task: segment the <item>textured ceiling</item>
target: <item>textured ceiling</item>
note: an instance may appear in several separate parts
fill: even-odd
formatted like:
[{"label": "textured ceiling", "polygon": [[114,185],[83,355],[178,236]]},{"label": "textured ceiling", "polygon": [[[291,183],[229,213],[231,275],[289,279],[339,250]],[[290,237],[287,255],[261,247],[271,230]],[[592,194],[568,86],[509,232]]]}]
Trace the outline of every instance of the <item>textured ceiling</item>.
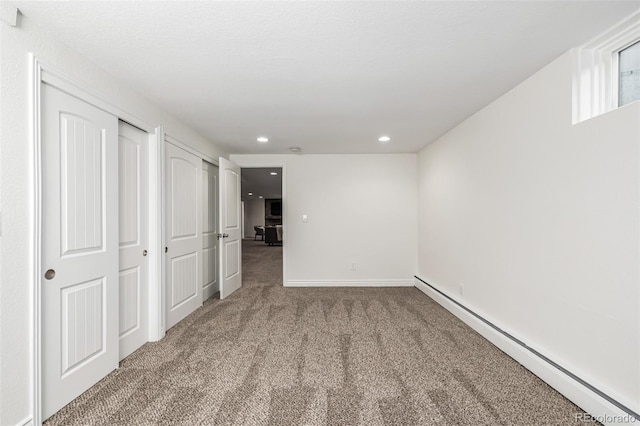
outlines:
[{"label": "textured ceiling", "polygon": [[[415,152],[569,49],[587,41],[639,8],[637,1],[571,1],[285,2],[51,2],[14,2],[25,18],[124,81],[212,141],[234,153],[284,153],[291,146],[300,146],[303,153],[352,153]],[[376,139],[384,133],[392,137],[391,143],[379,144]],[[271,138],[268,144],[256,144],[257,135]]]}]

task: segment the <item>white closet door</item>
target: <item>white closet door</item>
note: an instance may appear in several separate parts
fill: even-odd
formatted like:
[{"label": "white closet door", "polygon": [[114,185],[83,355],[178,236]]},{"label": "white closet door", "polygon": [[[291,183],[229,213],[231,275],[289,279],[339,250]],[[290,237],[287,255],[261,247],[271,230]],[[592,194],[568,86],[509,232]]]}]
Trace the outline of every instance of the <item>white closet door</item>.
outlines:
[{"label": "white closet door", "polygon": [[222,242],[220,250],[221,281],[220,286],[220,298],[224,299],[241,287],[242,281],[241,218],[241,201],[240,192],[241,186],[240,167],[236,164],[221,157],[219,161],[220,177],[220,194],[219,198],[220,226],[222,237]]},{"label": "white closet door", "polygon": [[42,270],[44,275],[41,279],[42,291],[42,404],[44,419],[50,416],[97,382],[118,366],[118,118],[47,85],[42,86]]},{"label": "white closet door", "polygon": [[119,351],[119,360],[123,359],[148,341],[148,215],[148,134],[124,122],[120,122],[119,127],[119,250],[119,336],[120,340]]},{"label": "white closet door", "polygon": [[218,274],[218,252],[217,248],[218,244],[217,235],[218,223],[218,167],[203,160],[202,178],[203,186],[203,230],[202,234],[203,262],[203,300],[207,299],[219,291]]},{"label": "white closet door", "polygon": [[202,177],[201,173],[202,159],[170,143],[166,143],[165,149],[166,161],[166,238],[167,253],[165,259],[166,263],[166,328],[169,329],[199,307],[202,303],[202,246],[201,229]]}]

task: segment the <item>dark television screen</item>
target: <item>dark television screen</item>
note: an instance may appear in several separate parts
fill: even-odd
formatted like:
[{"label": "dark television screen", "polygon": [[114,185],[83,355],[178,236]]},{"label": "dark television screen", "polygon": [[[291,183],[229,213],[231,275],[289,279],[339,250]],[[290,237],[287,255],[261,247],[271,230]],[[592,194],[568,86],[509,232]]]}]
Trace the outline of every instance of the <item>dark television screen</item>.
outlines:
[{"label": "dark television screen", "polygon": [[281,216],[282,212],[281,206],[281,202],[279,201],[272,201],[271,204],[271,215],[274,216]]}]

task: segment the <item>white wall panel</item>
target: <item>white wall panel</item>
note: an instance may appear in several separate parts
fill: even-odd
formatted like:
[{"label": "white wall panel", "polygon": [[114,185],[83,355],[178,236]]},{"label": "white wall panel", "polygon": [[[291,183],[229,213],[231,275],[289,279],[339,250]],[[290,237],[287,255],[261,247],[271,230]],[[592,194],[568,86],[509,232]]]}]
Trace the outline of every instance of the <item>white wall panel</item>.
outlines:
[{"label": "white wall panel", "polygon": [[[295,283],[315,281],[342,283],[349,282],[359,283],[388,281],[390,286],[398,282],[411,282],[416,267],[417,227],[417,156],[413,154],[381,154],[377,155],[232,155],[230,159],[243,167],[261,167],[284,165],[286,197],[283,201],[285,266],[286,279]],[[307,215],[307,222],[302,222],[302,215]],[[351,270],[351,263],[356,263],[356,270]]]},{"label": "white wall panel", "polygon": [[639,241],[640,195],[640,103],[632,104],[572,126],[571,57],[567,53],[421,151],[419,155],[419,277],[444,290],[530,346],[634,410],[640,412],[640,249]]}]

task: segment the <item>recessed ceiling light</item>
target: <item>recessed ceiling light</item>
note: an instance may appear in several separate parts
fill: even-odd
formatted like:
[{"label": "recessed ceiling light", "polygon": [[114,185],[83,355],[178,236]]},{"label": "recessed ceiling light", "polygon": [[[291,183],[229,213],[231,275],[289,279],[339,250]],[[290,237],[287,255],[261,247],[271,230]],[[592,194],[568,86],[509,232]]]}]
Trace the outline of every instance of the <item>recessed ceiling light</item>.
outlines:
[{"label": "recessed ceiling light", "polygon": [[248,195],[251,196],[254,194],[251,192],[249,192]]},{"label": "recessed ceiling light", "polygon": [[301,151],[301,148],[299,147],[290,147],[289,150],[294,153],[297,153]]},{"label": "recessed ceiling light", "polygon": [[270,175],[275,176],[279,175],[278,174],[277,172],[270,172]]},{"label": "recessed ceiling light", "polygon": [[257,141],[261,143],[265,143],[269,141],[270,140],[266,137],[265,137],[262,136],[257,138]]},{"label": "recessed ceiling light", "polygon": [[261,199],[264,197],[262,196],[257,197]]},{"label": "recessed ceiling light", "polygon": [[378,141],[381,142],[388,142],[392,139],[388,136],[382,136],[380,137],[379,137]]}]

